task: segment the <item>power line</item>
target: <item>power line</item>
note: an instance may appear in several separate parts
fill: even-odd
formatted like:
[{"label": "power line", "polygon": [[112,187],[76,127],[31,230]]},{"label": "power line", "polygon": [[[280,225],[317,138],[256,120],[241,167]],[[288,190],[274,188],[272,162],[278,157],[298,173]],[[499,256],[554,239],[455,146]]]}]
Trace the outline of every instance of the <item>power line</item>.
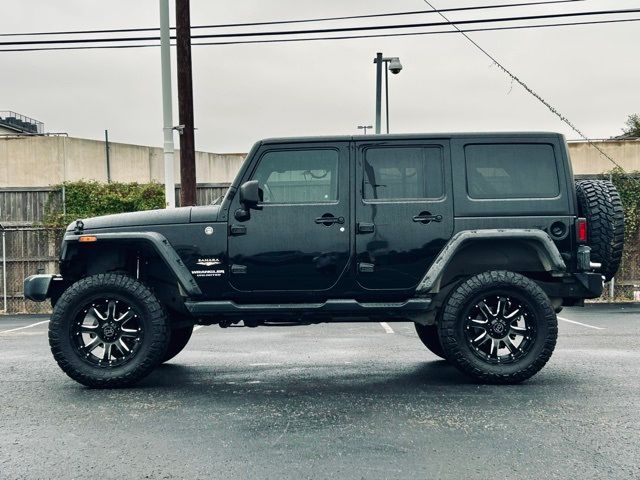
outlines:
[{"label": "power line", "polygon": [[[298,42],[324,40],[345,40],[354,39],[377,38],[432,35],[437,34],[456,34],[460,32],[453,30],[440,30],[438,31],[399,33],[379,34],[344,36],[318,37],[295,39],[252,40],[244,41],[212,42],[203,42],[192,44],[201,46],[214,45],[230,45],[249,44]],[[526,25],[469,29],[462,30],[469,33],[525,29],[546,28],[605,24],[635,22],[640,21],[640,18],[592,21],[531,25]]]},{"label": "power line", "polygon": [[[419,10],[415,11],[393,12],[361,15],[285,20],[254,22],[205,25],[192,26],[191,29],[200,29],[275,25],[284,24],[309,23],[344,20],[400,16],[438,13],[431,10]],[[95,34],[112,33],[126,33],[152,31],[158,31],[159,27],[147,27],[145,28],[111,29],[43,32],[17,33],[0,33],[0,37],[7,36],[32,36],[55,35]],[[546,1],[525,2],[506,4],[473,6],[442,9],[438,11],[445,12],[453,12],[520,7],[525,6],[532,6],[582,2],[586,0],[548,0]]]},{"label": "power line", "polygon": [[[320,29],[253,32],[229,33],[197,35],[193,35],[192,39],[224,38],[243,37],[319,34],[362,31],[431,27],[453,25],[449,20],[442,22],[432,22],[422,23],[347,27]],[[626,9],[622,10],[608,10],[552,14],[480,19],[461,20],[454,23],[458,25],[509,22],[519,21],[542,20],[557,18],[570,18],[577,17],[636,13],[640,13],[640,9]],[[0,46],[9,46],[54,44],[102,43],[145,41],[157,41],[160,37],[118,37],[113,38],[69,39],[45,40],[34,40],[10,42],[0,42]],[[444,18],[443,14],[437,12]]]},{"label": "power line", "polygon": [[[549,28],[606,24],[637,22],[640,18],[633,18],[629,19],[605,20],[562,23],[525,25],[497,27],[457,30],[445,30],[421,32],[378,34],[343,36],[320,37],[285,39],[251,40],[226,41],[222,42],[205,42],[193,43],[192,46],[221,46],[251,44],[285,43],[294,42],[324,41],[392,37],[414,36],[467,33],[513,30],[544,28]],[[126,49],[159,47],[159,44],[139,44],[137,45],[108,45],[65,47],[42,47],[28,48],[0,49],[0,53],[5,52],[23,52],[46,51],[77,50],[112,49]]]},{"label": "power line", "polygon": [[[523,81],[503,65],[492,55],[471,38],[467,33],[463,31],[457,26],[457,22],[450,21],[441,11],[437,13],[452,26],[470,42],[474,46],[487,57],[514,81],[523,87],[530,94],[544,105],[564,123],[568,126],[590,145],[595,148],[600,154],[606,158],[623,172],[625,172],[624,168],[592,141],[566,117],[540,95],[536,92]],[[431,8],[435,11],[438,10],[427,0],[422,0]]]}]

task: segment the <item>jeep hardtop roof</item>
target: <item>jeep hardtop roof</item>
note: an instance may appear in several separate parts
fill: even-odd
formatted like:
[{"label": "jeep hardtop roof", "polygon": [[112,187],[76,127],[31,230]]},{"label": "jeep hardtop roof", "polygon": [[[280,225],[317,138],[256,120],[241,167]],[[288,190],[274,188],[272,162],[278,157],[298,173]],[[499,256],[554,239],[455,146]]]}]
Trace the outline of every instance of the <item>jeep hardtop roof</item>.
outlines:
[{"label": "jeep hardtop roof", "polygon": [[313,136],[291,137],[278,137],[262,139],[259,143],[266,144],[291,143],[355,141],[396,140],[440,139],[463,138],[476,138],[480,137],[493,138],[538,138],[563,137],[563,135],[557,132],[453,132],[445,132],[441,133],[422,133],[400,134],[380,134],[358,135]]}]

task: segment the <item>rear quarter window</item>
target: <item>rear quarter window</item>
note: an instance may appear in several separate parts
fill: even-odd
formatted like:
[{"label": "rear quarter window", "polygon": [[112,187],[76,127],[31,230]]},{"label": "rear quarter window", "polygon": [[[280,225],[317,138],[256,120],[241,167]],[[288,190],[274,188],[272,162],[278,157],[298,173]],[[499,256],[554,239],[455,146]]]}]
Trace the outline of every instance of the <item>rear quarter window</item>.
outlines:
[{"label": "rear quarter window", "polygon": [[559,197],[560,193],[559,178],[553,146],[548,144],[469,144],[464,147],[464,151],[468,196],[473,199],[486,199],[533,198],[538,199]]}]

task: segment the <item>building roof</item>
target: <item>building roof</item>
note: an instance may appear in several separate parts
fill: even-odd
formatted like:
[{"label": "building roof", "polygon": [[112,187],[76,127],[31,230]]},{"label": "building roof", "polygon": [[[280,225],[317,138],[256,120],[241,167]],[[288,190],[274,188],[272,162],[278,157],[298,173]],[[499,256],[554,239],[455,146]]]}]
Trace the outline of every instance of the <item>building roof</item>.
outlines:
[{"label": "building roof", "polygon": [[39,134],[44,133],[44,124],[39,121],[12,111],[0,111],[0,127],[16,133]]}]

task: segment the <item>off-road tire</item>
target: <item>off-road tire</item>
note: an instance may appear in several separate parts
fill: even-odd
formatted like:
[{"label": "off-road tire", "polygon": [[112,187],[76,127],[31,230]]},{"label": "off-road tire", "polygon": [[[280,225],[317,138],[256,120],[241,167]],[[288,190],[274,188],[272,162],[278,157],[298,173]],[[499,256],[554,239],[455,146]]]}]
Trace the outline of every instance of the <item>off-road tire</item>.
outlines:
[{"label": "off-road tire", "polygon": [[170,332],[170,340],[165,354],[163,358],[162,363],[166,362],[178,355],[187,345],[192,335],[194,325],[177,328],[172,328]]},{"label": "off-road tire", "polygon": [[579,210],[579,215],[587,219],[587,242],[591,249],[591,261],[603,264],[600,271],[607,281],[614,277],[620,266],[624,245],[624,212],[620,196],[612,182],[601,180],[582,180],[575,183]]},{"label": "off-road tire", "polygon": [[[541,288],[535,283],[522,275],[508,271],[490,271],[473,276],[461,284],[452,292],[444,306],[442,317],[438,325],[440,341],[447,360],[463,372],[476,380],[484,383],[503,384],[511,384],[523,381],[534,375],[547,363],[555,347],[557,338],[557,318],[550,300]],[[497,294],[516,297],[531,311],[530,319],[535,326],[536,335],[530,341],[530,347],[523,357],[512,363],[495,364],[481,359],[473,350],[472,346],[465,337],[464,326],[468,313],[473,306],[484,297]]]},{"label": "off-road tire", "polygon": [[441,344],[436,325],[423,325],[415,322],[415,328],[419,338],[429,351],[441,358],[446,360],[445,354]]},{"label": "off-road tire", "polygon": [[[49,341],[52,353],[59,366],[69,377],[86,386],[97,388],[113,388],[130,386],[149,374],[164,359],[169,341],[169,330],[167,317],[164,309],[150,289],[138,281],[126,275],[109,273],[95,275],[81,279],[66,290],[55,305],[49,326]],[[144,327],[144,335],[134,356],[120,366],[96,366],[83,359],[74,348],[72,342],[72,325],[86,303],[98,295],[116,295],[133,305],[139,314],[139,320]]]}]

